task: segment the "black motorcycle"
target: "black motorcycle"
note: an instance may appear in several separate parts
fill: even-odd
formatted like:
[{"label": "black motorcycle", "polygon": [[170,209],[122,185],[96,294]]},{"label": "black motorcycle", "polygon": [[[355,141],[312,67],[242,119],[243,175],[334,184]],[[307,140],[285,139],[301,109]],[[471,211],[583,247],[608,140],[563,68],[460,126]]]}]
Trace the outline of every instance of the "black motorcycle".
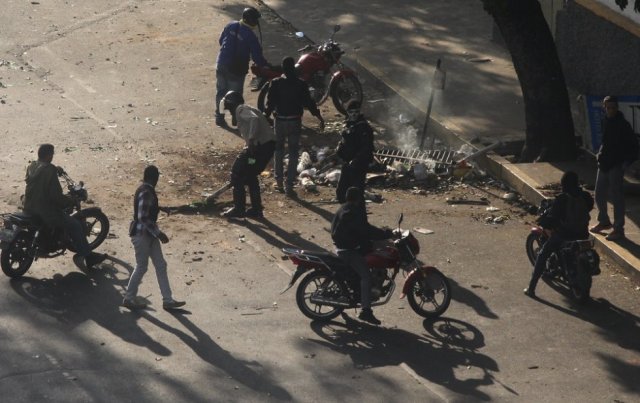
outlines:
[{"label": "black motorcycle", "polygon": [[[569,241],[564,242],[558,251],[549,256],[542,277],[547,280],[560,282],[568,287],[573,298],[581,304],[590,299],[590,291],[592,284],[592,276],[600,274],[599,262],[600,258],[598,254],[594,249],[594,238],[590,236],[590,239]],[[539,252],[544,244],[549,238],[548,234],[540,224],[541,218],[548,214],[551,204],[551,200],[543,200],[539,209],[540,213],[537,226],[532,227],[525,244],[526,252],[530,262],[534,265]]]},{"label": "black motorcycle", "polygon": [[[14,278],[24,275],[32,265],[33,261],[39,258],[53,258],[64,254],[66,250],[76,252],[69,236],[61,229],[53,229],[48,227],[37,217],[22,212],[2,214],[4,228],[0,230],[0,265],[5,275]],[[109,220],[99,207],[81,208],[81,203],[87,201],[88,194],[82,182],[76,183],[60,168],[59,175],[65,180],[68,190],[68,195],[74,200],[74,204],[63,211],[81,222],[91,250],[97,248],[106,238],[109,232]]]}]

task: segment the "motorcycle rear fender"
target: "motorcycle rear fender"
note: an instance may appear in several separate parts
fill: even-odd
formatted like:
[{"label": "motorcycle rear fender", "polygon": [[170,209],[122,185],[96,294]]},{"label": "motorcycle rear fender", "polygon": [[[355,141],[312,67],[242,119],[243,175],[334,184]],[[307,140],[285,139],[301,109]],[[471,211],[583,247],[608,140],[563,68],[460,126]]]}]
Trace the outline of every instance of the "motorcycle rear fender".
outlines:
[{"label": "motorcycle rear fender", "polygon": [[429,266],[423,266],[412,270],[406,279],[399,299],[403,299],[407,294],[409,292],[413,282],[430,272],[430,271],[437,270],[435,267]]},{"label": "motorcycle rear fender", "polygon": [[290,281],[286,287],[279,293],[282,294],[289,290],[296,282],[302,275],[311,269],[310,267],[306,267],[302,265],[298,265],[296,270],[291,277]]}]

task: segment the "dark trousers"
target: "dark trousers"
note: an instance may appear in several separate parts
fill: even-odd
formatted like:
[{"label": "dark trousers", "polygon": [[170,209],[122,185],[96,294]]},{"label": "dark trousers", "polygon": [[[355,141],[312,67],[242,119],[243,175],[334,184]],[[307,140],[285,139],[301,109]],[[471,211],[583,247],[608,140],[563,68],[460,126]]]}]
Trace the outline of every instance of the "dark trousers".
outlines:
[{"label": "dark trousers", "polygon": [[242,212],[245,212],[246,196],[245,186],[249,187],[249,193],[251,204],[254,209],[262,210],[262,206],[258,176],[265,168],[273,156],[275,146],[275,142],[273,141],[256,146],[251,155],[248,149],[244,149],[236,159],[232,167],[231,174],[231,183],[233,186],[233,194],[234,208]]},{"label": "dark trousers", "polygon": [[77,252],[79,256],[85,257],[89,255],[91,251],[89,247],[83,225],[81,222],[71,216],[65,215],[63,219],[64,221],[64,230],[68,233]]},{"label": "dark trousers", "polygon": [[371,309],[371,272],[367,265],[365,257],[357,250],[345,250],[338,252],[338,256],[344,261],[355,271],[356,271],[360,278],[361,303],[362,309]]},{"label": "dark trousers", "polygon": [[346,193],[348,188],[355,187],[360,188],[364,197],[364,193],[366,178],[366,170],[358,167],[351,167],[346,163],[342,165],[341,174],[336,190],[336,197],[341,204],[346,202]]},{"label": "dark trousers", "polygon": [[554,231],[546,242],[542,247],[537,257],[529,286],[529,290],[534,291],[540,278],[542,275],[546,266],[546,262],[551,254],[558,251],[565,240],[557,231]]}]

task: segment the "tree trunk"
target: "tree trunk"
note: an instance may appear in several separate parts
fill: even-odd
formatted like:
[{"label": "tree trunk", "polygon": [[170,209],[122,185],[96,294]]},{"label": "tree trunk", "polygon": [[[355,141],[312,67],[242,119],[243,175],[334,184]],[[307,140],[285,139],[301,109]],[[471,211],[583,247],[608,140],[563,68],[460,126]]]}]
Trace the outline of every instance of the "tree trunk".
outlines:
[{"label": "tree trunk", "polygon": [[560,161],[576,159],[577,150],[567,88],[553,37],[537,0],[482,0],[486,11],[492,16],[502,35],[510,54],[521,85],[525,105],[526,135],[525,143],[519,162],[544,161]]}]

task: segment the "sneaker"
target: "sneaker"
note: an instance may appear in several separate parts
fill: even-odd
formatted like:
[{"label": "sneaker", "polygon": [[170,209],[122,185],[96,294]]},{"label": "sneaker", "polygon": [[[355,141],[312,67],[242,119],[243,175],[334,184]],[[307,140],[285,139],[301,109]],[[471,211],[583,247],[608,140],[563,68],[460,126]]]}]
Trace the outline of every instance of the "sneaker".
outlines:
[{"label": "sneaker", "polygon": [[260,219],[264,218],[263,211],[260,207],[260,209],[252,207],[245,211],[245,216],[249,218],[253,218]]},{"label": "sneaker", "polygon": [[125,298],[122,303],[121,305],[131,310],[145,309],[148,305],[144,302],[138,301],[134,299],[129,299]]},{"label": "sneaker", "polygon": [[525,288],[523,291],[525,295],[531,298],[535,298],[536,297],[535,292],[535,290],[531,288]]},{"label": "sneaker", "polygon": [[222,217],[227,218],[244,218],[245,216],[245,212],[241,211],[238,209],[234,207],[232,207],[227,210],[221,214]]},{"label": "sneaker", "polygon": [[605,239],[609,241],[617,241],[622,239],[625,237],[624,233],[620,231],[614,230],[608,235],[607,235]]},{"label": "sneaker", "polygon": [[163,309],[168,310],[180,308],[186,304],[186,302],[182,301],[170,300],[172,301],[169,301],[163,302]]},{"label": "sneaker", "polygon": [[595,233],[599,233],[605,230],[608,230],[612,228],[612,225],[610,224],[606,224],[598,223],[598,224],[592,227],[591,227],[589,231]]},{"label": "sneaker", "polygon": [[358,316],[359,319],[366,322],[376,325],[380,325],[381,321],[376,318],[373,314],[372,310],[370,309],[363,309]]},{"label": "sneaker", "polygon": [[92,269],[96,265],[100,264],[101,263],[106,259],[107,255],[105,254],[101,254],[93,252],[92,252],[87,256],[85,258],[85,264],[87,268],[88,269]]}]

